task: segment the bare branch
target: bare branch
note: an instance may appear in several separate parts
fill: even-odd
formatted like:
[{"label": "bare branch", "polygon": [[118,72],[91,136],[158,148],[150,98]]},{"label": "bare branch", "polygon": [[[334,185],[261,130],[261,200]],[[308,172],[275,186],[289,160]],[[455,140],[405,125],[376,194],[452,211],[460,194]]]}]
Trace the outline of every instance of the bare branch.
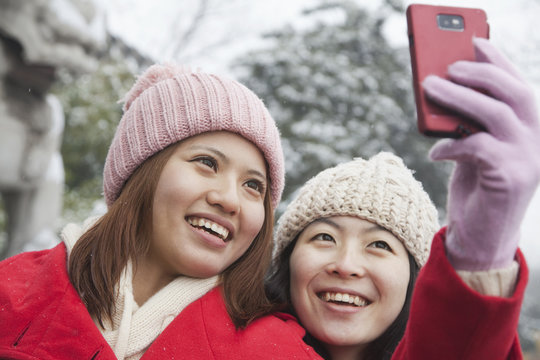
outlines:
[{"label": "bare branch", "polygon": [[195,15],[191,20],[191,23],[180,39],[176,42],[172,52],[173,58],[177,58],[181,52],[194,37],[193,36],[206,16],[207,15],[209,0],[200,0],[199,3],[198,9]]}]

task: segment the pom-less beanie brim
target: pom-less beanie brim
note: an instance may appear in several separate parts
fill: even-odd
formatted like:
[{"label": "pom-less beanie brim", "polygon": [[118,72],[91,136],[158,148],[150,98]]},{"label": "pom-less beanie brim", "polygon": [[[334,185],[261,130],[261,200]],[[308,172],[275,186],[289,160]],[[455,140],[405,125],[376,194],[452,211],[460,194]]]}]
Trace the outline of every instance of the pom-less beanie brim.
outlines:
[{"label": "pom-less beanie brim", "polygon": [[411,171],[405,167],[402,160],[393,154],[381,152],[369,160],[357,159],[323,171],[308,181],[300,190],[297,197],[291,202],[279,220],[275,238],[277,247],[276,254],[282,250],[307,226],[315,220],[333,216],[355,216],[376,223],[394,234],[404,245],[420,267],[426,262],[428,257],[432,238],[439,227],[437,211],[421,184],[414,177]]}]

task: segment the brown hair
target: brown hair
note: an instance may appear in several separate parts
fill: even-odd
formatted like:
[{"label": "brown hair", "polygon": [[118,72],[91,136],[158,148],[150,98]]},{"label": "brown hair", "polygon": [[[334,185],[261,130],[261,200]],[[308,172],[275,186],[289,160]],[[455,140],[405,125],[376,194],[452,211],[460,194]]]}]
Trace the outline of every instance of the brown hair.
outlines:
[{"label": "brown hair", "polygon": [[[68,272],[71,281],[91,315],[96,318],[103,328],[103,319],[111,320],[114,312],[115,287],[129,259],[135,262],[140,256],[144,256],[149,248],[152,230],[152,218],[153,200],[159,177],[164,167],[176,148],[177,143],[155,154],[140,165],[126,182],[117,200],[109,207],[108,212],[99,219],[76,243],[69,257]],[[270,262],[273,226],[273,212],[268,190],[264,198],[265,219],[261,230],[248,249],[241,257],[221,274],[227,311],[236,327],[243,327],[260,315],[266,313],[270,303],[265,295],[263,280],[265,272]]]},{"label": "brown hair", "polygon": [[271,302],[267,299],[264,283],[265,275],[271,261],[274,218],[269,191],[267,191],[264,201],[265,211],[265,217],[263,225],[259,233],[246,252],[234,263],[222,273],[221,277],[223,282],[224,296],[227,310],[233,322],[237,328],[246,326],[250,322],[258,317],[268,313],[273,306]]}]

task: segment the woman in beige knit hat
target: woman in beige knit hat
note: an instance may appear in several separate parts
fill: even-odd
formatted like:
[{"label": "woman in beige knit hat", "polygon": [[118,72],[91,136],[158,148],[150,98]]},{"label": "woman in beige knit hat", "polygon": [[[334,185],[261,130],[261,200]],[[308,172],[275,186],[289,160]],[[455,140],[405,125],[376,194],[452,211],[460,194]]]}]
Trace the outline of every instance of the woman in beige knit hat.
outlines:
[{"label": "woman in beige knit hat", "polygon": [[[275,238],[277,246],[275,260],[267,282],[267,293],[280,310],[295,315],[306,331],[302,339],[326,359],[415,359],[523,359],[516,329],[529,270],[518,248],[519,228],[527,205],[540,181],[540,161],[536,158],[540,150],[540,128],[533,94],[508,61],[486,40],[474,39],[477,61],[458,62],[449,68],[451,81],[431,76],[422,84],[429,98],[477,121],[485,127],[485,131],[460,139],[440,140],[429,153],[433,160],[452,160],[457,163],[450,182],[448,205],[448,226],[438,230],[437,213],[428,196],[399,157],[383,152],[368,160],[357,159],[323,171],[307,182],[279,219]],[[469,87],[484,89],[484,94]]]},{"label": "woman in beige knit hat", "polygon": [[309,334],[306,341],[323,355],[329,354],[332,359],[339,359],[338,354],[345,354],[346,344],[358,354],[362,344],[390,343],[395,346],[404,332],[412,291],[419,269],[427,260],[432,237],[438,229],[437,211],[421,185],[398,157],[389,153],[381,153],[368,160],[357,159],[323,171],[307,182],[279,219],[276,235],[277,254],[274,272],[268,283],[269,294],[278,303],[290,304],[292,313],[296,315]]}]

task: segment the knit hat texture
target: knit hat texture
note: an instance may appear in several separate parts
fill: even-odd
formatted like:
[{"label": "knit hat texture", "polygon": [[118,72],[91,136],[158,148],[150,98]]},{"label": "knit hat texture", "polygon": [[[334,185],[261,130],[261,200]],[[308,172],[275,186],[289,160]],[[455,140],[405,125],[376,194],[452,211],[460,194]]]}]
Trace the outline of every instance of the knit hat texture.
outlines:
[{"label": "knit hat texture", "polygon": [[104,197],[109,207],[118,197],[125,183],[138,166],[151,156],[168,146],[186,138],[210,131],[229,131],[245,137],[260,149],[268,165],[272,206],[276,207],[280,200],[284,185],[284,161],[279,132],[273,119],[260,99],[250,90],[236,81],[224,77],[192,70],[183,66],[169,64],[165,65],[153,65],[139,77],[134,85],[124,98],[123,114],[108,152],[104,168]]},{"label": "knit hat texture", "polygon": [[276,251],[280,252],[306,227],[315,220],[333,216],[355,216],[375,223],[390,231],[402,242],[419,266],[423,266],[428,258],[432,238],[439,227],[437,211],[426,192],[400,158],[390,153],[382,152],[367,160],[358,158],[325,170],[311,179],[300,189],[297,197],[290,203],[278,222],[276,233]]}]

